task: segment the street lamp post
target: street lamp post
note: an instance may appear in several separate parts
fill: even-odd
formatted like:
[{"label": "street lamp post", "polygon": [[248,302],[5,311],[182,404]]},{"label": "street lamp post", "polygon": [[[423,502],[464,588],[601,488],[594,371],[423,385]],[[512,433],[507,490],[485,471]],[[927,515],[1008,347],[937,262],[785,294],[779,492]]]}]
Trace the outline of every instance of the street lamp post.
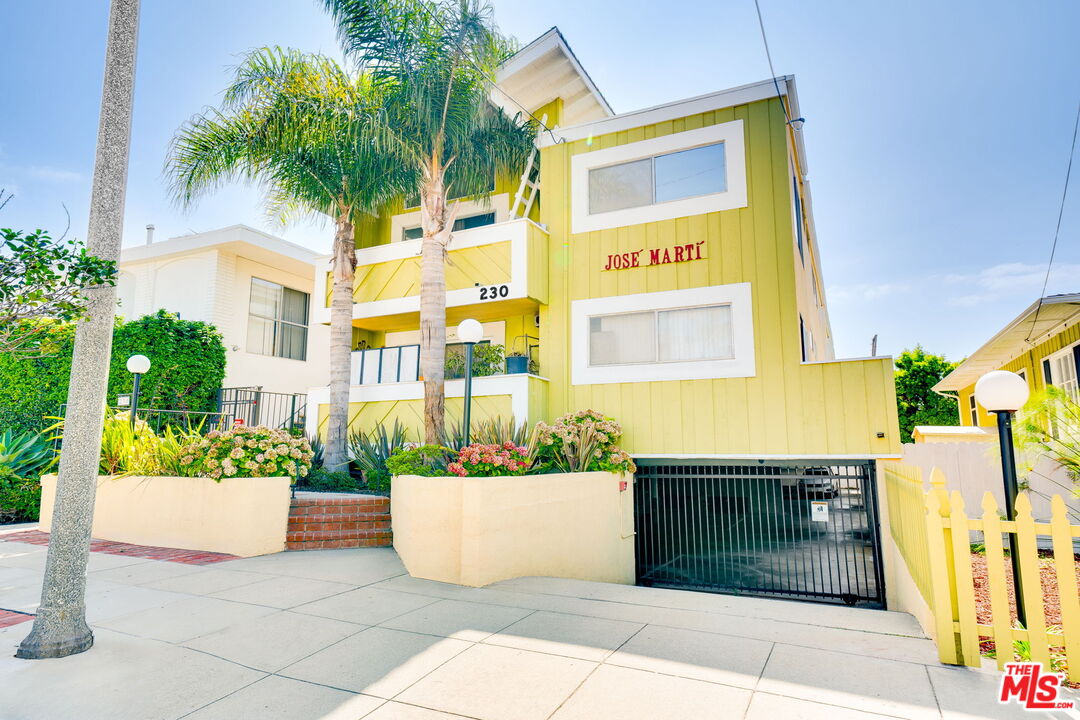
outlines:
[{"label": "street lamp post", "polygon": [[476,319],[466,319],[459,324],[457,330],[458,339],[465,344],[465,384],[463,420],[464,424],[464,442],[465,446],[470,445],[472,384],[472,366],[473,346],[483,338],[483,330],[481,324]]},{"label": "street lamp post", "polygon": [[140,381],[142,375],[149,371],[152,362],[144,355],[138,354],[130,357],[127,361],[126,366],[129,372],[133,373],[133,388],[130,415],[131,429],[135,431],[140,387]]},{"label": "street lamp post", "polygon": [[[1029,390],[1026,380],[1012,372],[997,370],[983,375],[975,385],[975,396],[978,403],[997,416],[1004,488],[1006,516],[1009,521],[1015,521],[1015,501],[1018,491],[1018,487],[1012,429],[1012,415],[1026,403],[1029,396]],[[1009,533],[1010,555],[1013,575],[1017,615],[1020,625],[1026,627],[1026,614],[1023,600],[1016,534]]]}]

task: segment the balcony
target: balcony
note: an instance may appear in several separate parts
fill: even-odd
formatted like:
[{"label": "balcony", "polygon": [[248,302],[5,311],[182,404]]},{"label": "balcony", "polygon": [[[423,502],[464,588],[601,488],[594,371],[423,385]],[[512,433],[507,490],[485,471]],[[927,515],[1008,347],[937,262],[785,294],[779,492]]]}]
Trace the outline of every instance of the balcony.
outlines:
[{"label": "balcony", "polygon": [[[417,382],[421,379],[420,364],[420,346],[416,344],[367,349],[352,352],[350,385],[370,385]],[[453,380],[464,377],[464,362],[462,356],[461,345],[448,345],[444,379]],[[474,359],[474,377],[482,377],[507,374],[505,362],[493,362],[501,356],[501,351],[489,362],[480,357]],[[528,363],[530,374],[535,374],[537,369],[532,358],[532,351],[538,346],[531,346]]]},{"label": "balcony", "polygon": [[[548,238],[545,230],[527,218],[455,232],[451,243],[446,271],[448,323],[468,316],[483,320],[497,320],[509,314],[526,313],[547,302],[548,282]],[[421,240],[395,242],[358,250],[353,311],[354,325],[368,330],[394,330],[418,326]],[[317,269],[315,295],[324,301],[313,312],[315,322],[328,323],[332,277],[329,259],[323,259]]]}]

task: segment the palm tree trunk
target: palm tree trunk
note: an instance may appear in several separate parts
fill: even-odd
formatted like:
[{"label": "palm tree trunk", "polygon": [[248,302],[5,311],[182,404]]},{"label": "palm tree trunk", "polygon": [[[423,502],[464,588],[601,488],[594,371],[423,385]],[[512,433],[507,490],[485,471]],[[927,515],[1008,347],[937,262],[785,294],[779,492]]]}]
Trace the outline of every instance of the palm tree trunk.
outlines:
[{"label": "palm tree trunk", "polygon": [[[97,482],[117,294],[112,284],[87,289],[88,317],[77,324],[54,511],[40,604],[30,633],[21,643],[15,656],[27,659],[56,658],[83,652],[93,645],[93,635],[85,620],[86,573]],[[139,0],[112,0],[108,30],[103,88],[87,240],[88,253],[113,262],[119,259],[129,153],[139,11]]]},{"label": "palm tree trunk", "polygon": [[348,458],[346,448],[348,425],[352,343],[353,295],[356,262],[354,228],[351,216],[346,212],[337,218],[334,246],[333,285],[331,312],[330,365],[330,398],[327,437],[324,453],[324,467],[333,472],[347,470]]},{"label": "palm tree trunk", "polygon": [[445,426],[445,390],[444,385],[446,342],[446,301],[445,254],[454,219],[447,217],[444,183],[440,177],[426,182],[421,194],[423,237],[421,250],[420,329],[420,346],[421,368],[424,379],[424,415],[425,443],[441,445]]}]

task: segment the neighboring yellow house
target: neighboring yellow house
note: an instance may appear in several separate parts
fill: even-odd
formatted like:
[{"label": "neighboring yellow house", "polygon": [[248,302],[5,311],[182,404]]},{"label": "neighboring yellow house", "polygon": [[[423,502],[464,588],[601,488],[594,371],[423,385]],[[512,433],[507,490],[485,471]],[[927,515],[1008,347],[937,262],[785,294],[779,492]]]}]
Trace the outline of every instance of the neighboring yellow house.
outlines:
[{"label": "neighboring yellow house", "polygon": [[1075,395],[1078,391],[1077,369],[1080,365],[1080,294],[1060,294],[1046,297],[1036,301],[965,360],[952,372],[934,386],[935,391],[958,397],[960,423],[964,426],[995,426],[996,418],[975,402],[974,384],[984,373],[1001,369],[1014,372],[1025,378],[1032,392],[1043,390],[1049,383]]},{"label": "neighboring yellow house", "polygon": [[[624,447],[636,457],[688,462],[704,459],[865,459],[898,455],[900,446],[891,357],[835,360],[812,212],[794,78],[772,80],[615,115],[555,28],[509,59],[499,76],[499,88],[554,129],[538,136],[539,192],[534,198],[524,178],[496,178],[488,203],[464,202],[450,248],[447,272],[447,324],[451,332],[465,317],[482,321],[487,340],[528,355],[532,372],[481,377],[474,381],[474,418],[496,414],[531,423],[591,407],[617,419],[625,427]],[[401,210],[358,226],[351,427],[367,429],[399,419],[417,432],[421,426],[423,385],[418,375],[419,307],[419,210]],[[317,264],[312,323],[329,323],[329,257]],[[463,380],[446,382],[448,421],[461,418]],[[320,387],[309,394],[308,417],[325,422],[329,390]],[[514,112],[515,106],[496,91],[492,99]]]}]

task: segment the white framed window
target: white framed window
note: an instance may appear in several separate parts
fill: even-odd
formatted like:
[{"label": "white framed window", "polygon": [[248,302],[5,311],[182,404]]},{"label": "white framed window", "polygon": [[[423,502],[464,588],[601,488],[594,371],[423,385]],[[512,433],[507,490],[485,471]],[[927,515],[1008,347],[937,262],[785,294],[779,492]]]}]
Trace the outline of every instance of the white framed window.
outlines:
[{"label": "white framed window", "polygon": [[741,120],[729,122],[605,149],[573,155],[571,161],[572,205],[572,232],[578,233],[743,207],[747,205],[743,124]]},{"label": "white framed window", "polygon": [[979,426],[977,402],[973,391],[973,393],[969,396],[969,409],[971,425],[975,427]]},{"label": "white framed window", "polygon": [[750,283],[727,285],[579,300],[572,303],[572,385],[736,377],[752,377],[756,372],[754,348]]},{"label": "white framed window", "polygon": [[1080,395],[1080,385],[1077,371],[1075,345],[1059,351],[1047,357],[1046,361],[1049,366],[1050,375],[1049,379],[1052,384],[1067,393],[1075,399]]},{"label": "white framed window", "polygon": [[[455,222],[452,228],[452,232],[458,232],[495,223],[495,212],[482,213],[459,218]],[[413,240],[423,238],[423,228],[419,225],[403,228],[401,240]]]},{"label": "white framed window", "polygon": [[299,360],[306,360],[309,309],[310,299],[309,294],[257,278],[251,278],[247,338],[247,352]]}]

